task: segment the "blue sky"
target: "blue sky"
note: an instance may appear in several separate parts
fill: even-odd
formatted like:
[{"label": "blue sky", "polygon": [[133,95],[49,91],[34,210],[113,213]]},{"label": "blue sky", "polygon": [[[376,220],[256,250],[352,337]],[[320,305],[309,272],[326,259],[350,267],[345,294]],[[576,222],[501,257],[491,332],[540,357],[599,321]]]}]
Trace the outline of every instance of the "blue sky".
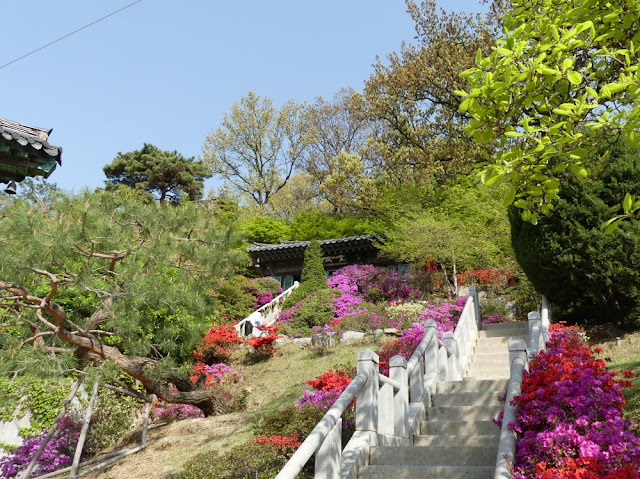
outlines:
[{"label": "blue sky", "polygon": [[[140,149],[145,141],[166,150],[176,150],[186,156],[199,156],[206,134],[218,126],[225,112],[249,90],[273,99],[277,106],[289,99],[299,102],[312,102],[318,95],[328,99],[343,86],[361,91],[377,55],[383,57],[414,37],[414,25],[402,0],[325,0],[312,2],[304,0],[239,1],[187,0],[144,0],[127,9],[22,60],[0,70],[0,117],[54,130],[49,142],[63,147],[62,164],[49,179],[60,187],[73,190],[103,186],[105,178],[101,169],[119,153]],[[129,0],[89,1],[85,0],[0,1],[3,20],[0,66],[133,2]],[[474,11],[480,8],[476,0],[449,2],[439,2],[446,9]],[[207,180],[207,190],[219,182]]]}]

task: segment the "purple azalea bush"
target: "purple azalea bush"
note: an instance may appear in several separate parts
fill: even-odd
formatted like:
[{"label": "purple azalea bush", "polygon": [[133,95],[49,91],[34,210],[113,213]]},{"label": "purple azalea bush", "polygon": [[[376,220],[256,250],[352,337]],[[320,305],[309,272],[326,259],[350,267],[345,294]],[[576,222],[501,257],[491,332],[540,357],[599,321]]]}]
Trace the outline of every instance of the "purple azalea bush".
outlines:
[{"label": "purple azalea bush", "polygon": [[[75,451],[75,446],[79,437],[82,424],[81,420],[71,413],[59,420],[58,428],[51,439],[47,444],[42,454],[38,460],[35,468],[30,477],[36,477],[71,465]],[[42,434],[29,436],[22,445],[9,451],[8,455],[0,458],[0,478],[5,479],[18,477],[28,466],[43,442],[49,430],[44,430]]]}]

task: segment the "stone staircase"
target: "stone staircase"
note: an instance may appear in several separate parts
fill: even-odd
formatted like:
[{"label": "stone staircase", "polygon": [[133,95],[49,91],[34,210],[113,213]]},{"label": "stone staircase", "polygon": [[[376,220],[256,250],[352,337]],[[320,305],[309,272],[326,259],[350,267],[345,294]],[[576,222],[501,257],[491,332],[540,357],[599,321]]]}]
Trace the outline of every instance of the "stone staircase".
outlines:
[{"label": "stone staircase", "polygon": [[377,446],[371,448],[368,466],[360,468],[359,479],[393,479],[426,478],[451,479],[493,479],[501,430],[492,421],[502,410],[504,406],[497,398],[505,393],[509,374],[508,342],[516,337],[528,340],[528,323],[519,323],[487,325],[479,333],[464,381],[438,382],[436,393],[432,395],[431,407],[427,411],[427,420],[421,423],[421,434],[414,437],[413,446],[394,447],[388,446]]}]

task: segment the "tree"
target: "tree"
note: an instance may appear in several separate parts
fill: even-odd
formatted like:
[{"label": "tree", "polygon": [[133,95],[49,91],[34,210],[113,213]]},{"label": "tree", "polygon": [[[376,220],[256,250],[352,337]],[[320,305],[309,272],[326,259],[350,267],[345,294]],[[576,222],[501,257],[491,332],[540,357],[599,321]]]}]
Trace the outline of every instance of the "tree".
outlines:
[{"label": "tree", "polygon": [[[403,44],[399,53],[392,53],[388,58],[388,65],[380,61],[375,66],[375,72],[365,86],[366,113],[380,124],[371,144],[384,163],[377,174],[388,184],[398,185],[429,184],[434,177],[440,182],[454,178],[458,173],[467,173],[481,158],[481,150],[463,130],[470,117],[459,111],[460,100],[452,91],[466,88],[467,83],[459,74],[474,65],[474,55],[477,50],[488,51],[500,16],[492,15],[482,18],[479,14],[449,13],[438,9],[435,0],[427,0],[418,5],[412,1],[407,1],[408,11],[416,23],[417,44]],[[494,2],[492,12],[502,10],[501,2]]]},{"label": "tree", "polygon": [[433,196],[431,205],[421,210],[415,210],[398,219],[394,223],[395,228],[387,232],[386,239],[380,247],[383,255],[402,261],[417,262],[436,261],[447,276],[459,270],[514,266],[513,252],[509,243],[509,225],[505,209],[500,200],[500,192],[491,190],[483,185],[472,185],[467,178],[451,186]]},{"label": "tree", "polygon": [[351,89],[341,89],[334,97],[332,101],[327,101],[320,97],[314,103],[306,108],[305,115],[306,122],[313,139],[305,155],[304,169],[313,180],[320,197],[331,204],[334,212],[349,213],[362,210],[367,197],[367,189],[372,180],[372,172],[376,162],[367,156],[369,151],[367,147],[369,139],[373,133],[373,121],[361,113],[363,109],[363,97]]},{"label": "tree", "polygon": [[279,110],[275,108],[271,99],[258,96],[250,90],[238,103],[234,103],[229,114],[225,114],[221,125],[209,133],[202,148],[204,161],[211,166],[213,173],[219,176],[249,198],[260,207],[265,207],[269,204],[271,197],[285,186],[300,164],[310,140],[305,128],[302,116],[302,107],[289,100]]},{"label": "tree", "polygon": [[327,289],[328,287],[324,270],[324,263],[322,250],[318,240],[311,240],[305,250],[303,266],[300,284],[286,299],[282,307],[284,309],[289,308],[316,292]]},{"label": "tree", "polygon": [[160,201],[169,200],[175,203],[179,203],[185,194],[193,201],[202,198],[204,179],[211,177],[210,169],[201,161],[193,158],[187,158],[176,152],[163,151],[152,145],[145,143],[142,149],[127,153],[118,153],[113,162],[105,166],[103,170],[108,179],[106,183],[108,188],[120,184],[143,190],[155,195]]},{"label": "tree", "polygon": [[[481,179],[488,184],[509,184],[505,200],[522,210],[523,219],[536,224],[540,214],[548,213],[558,199],[560,184],[572,176],[585,180],[595,177],[603,170],[610,155],[601,149],[602,144],[615,144],[622,135],[636,145],[640,123],[640,82],[638,75],[640,43],[640,13],[637,2],[614,0],[607,2],[588,0],[578,4],[572,1],[536,2],[517,0],[505,18],[504,36],[498,40],[488,56],[477,53],[476,66],[465,71],[462,77],[469,82],[469,89],[457,92],[463,99],[459,109],[474,117],[468,126],[469,133],[490,152]],[[630,196],[624,203],[625,214],[631,215],[640,211],[640,202]]]},{"label": "tree", "polygon": [[562,319],[579,324],[602,324],[611,322],[622,328],[638,328],[640,321],[640,221],[626,222],[611,234],[604,234],[599,225],[615,212],[620,197],[626,192],[640,195],[640,173],[639,148],[616,147],[612,154],[614,159],[603,172],[597,182],[585,182],[570,176],[561,184],[556,208],[541,216],[536,227],[522,219],[517,207],[510,208],[511,237],[517,260],[538,292],[548,297],[551,302],[559,308]]},{"label": "tree", "polygon": [[4,374],[40,373],[67,373],[74,368],[97,367],[107,379],[113,379],[108,371],[121,371],[140,381],[146,391],[167,401],[194,404],[208,414],[224,412],[224,403],[215,393],[188,379],[190,356],[211,323],[214,306],[210,285],[231,272],[242,256],[230,249],[236,241],[222,226],[191,203],[174,206],[156,202],[146,203],[122,192],[99,191],[75,196],[62,195],[41,208],[18,199],[0,222],[3,252],[0,259],[0,371]]}]

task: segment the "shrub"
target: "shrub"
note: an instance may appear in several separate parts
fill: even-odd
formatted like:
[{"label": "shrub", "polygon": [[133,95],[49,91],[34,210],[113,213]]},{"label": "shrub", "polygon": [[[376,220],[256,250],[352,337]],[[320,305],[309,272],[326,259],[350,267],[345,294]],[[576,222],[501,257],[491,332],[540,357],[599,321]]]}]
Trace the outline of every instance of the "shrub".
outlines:
[{"label": "shrub", "polygon": [[[30,477],[36,477],[56,470],[71,465],[75,450],[75,446],[79,437],[82,425],[81,420],[72,414],[68,414],[59,421],[58,428],[51,439],[45,447],[44,451],[36,463],[37,465]],[[29,464],[44,440],[47,430],[40,434],[27,437],[24,443],[16,448],[11,450],[8,455],[0,459],[0,478],[7,479],[17,477]]]},{"label": "shrub", "polygon": [[269,436],[277,434],[291,436],[298,433],[301,438],[306,438],[311,431],[324,415],[325,411],[311,404],[306,404],[301,407],[288,406],[276,412],[255,420],[252,425],[255,436]]},{"label": "shrub", "polygon": [[233,320],[240,320],[246,317],[256,309],[272,300],[276,296],[282,292],[279,281],[274,278],[268,277],[250,279],[243,276],[238,275],[222,283],[216,290],[216,295],[222,304],[222,308],[227,312],[229,318]]},{"label": "shrub", "polygon": [[267,334],[262,336],[250,338],[247,342],[253,350],[248,355],[247,359],[252,362],[259,361],[269,358],[275,353],[274,345],[275,341],[281,336],[275,334],[280,330],[280,326],[275,325],[273,326],[258,326],[258,329],[266,332]]},{"label": "shrub", "polygon": [[101,451],[117,444],[132,428],[139,413],[142,401],[133,398],[107,389],[102,389],[99,394],[94,409],[84,450],[88,456],[96,455]]},{"label": "shrub", "polygon": [[[185,464],[181,472],[176,475],[174,479],[270,479],[276,476],[288,460],[286,455],[270,444],[252,442],[235,447],[223,454],[212,452],[199,454]],[[303,479],[313,477],[307,473],[297,476]]]},{"label": "shrub", "polygon": [[488,269],[469,270],[457,274],[457,280],[459,285],[469,285],[473,284],[478,285],[487,285],[492,286],[495,292],[499,292],[512,285],[516,283],[516,276],[513,272],[505,271],[495,268]]},{"label": "shrub", "polygon": [[202,339],[193,355],[196,361],[206,364],[211,364],[223,362],[228,362],[229,357],[232,352],[231,349],[234,345],[243,344],[243,339],[239,337],[233,326],[229,324],[224,324],[219,326],[212,326],[207,333]]},{"label": "shrub", "polygon": [[[313,294],[294,306],[295,311],[292,315],[291,320],[282,324],[282,332],[292,337],[297,334],[309,334],[310,329],[315,326],[324,326],[335,317],[332,308],[333,301],[338,293],[336,290],[324,289]],[[282,312],[279,320],[282,316]]]},{"label": "shrub", "polygon": [[613,322],[622,328],[635,327],[640,321],[640,221],[623,222],[613,234],[604,234],[599,225],[619,212],[621,199],[628,193],[640,196],[640,162],[638,158],[639,149],[627,149],[621,148],[596,182],[581,182],[572,174],[562,183],[559,193],[560,198],[552,211],[539,217],[537,226],[521,220],[519,208],[511,208],[509,214],[512,230],[511,238],[518,262],[538,292],[543,294],[562,311],[563,318],[570,322],[579,324]]},{"label": "shrub", "polygon": [[620,387],[628,384],[628,380],[614,381],[615,373],[607,371],[605,362],[594,357],[593,352],[585,342],[583,332],[565,328],[555,323],[550,330],[550,340],[547,350],[539,353],[530,363],[530,371],[524,375],[520,395],[514,398],[516,409],[516,421],[509,426],[522,436],[517,445],[514,479],[542,479],[562,477],[579,478],[638,478],[637,472],[640,465],[640,439],[630,432],[630,422],[622,420],[622,407],[625,403]]},{"label": "shrub", "polygon": [[156,403],[152,409],[152,417],[155,419],[168,421],[181,420],[189,418],[199,418],[204,416],[201,410],[194,406],[188,404]]}]

